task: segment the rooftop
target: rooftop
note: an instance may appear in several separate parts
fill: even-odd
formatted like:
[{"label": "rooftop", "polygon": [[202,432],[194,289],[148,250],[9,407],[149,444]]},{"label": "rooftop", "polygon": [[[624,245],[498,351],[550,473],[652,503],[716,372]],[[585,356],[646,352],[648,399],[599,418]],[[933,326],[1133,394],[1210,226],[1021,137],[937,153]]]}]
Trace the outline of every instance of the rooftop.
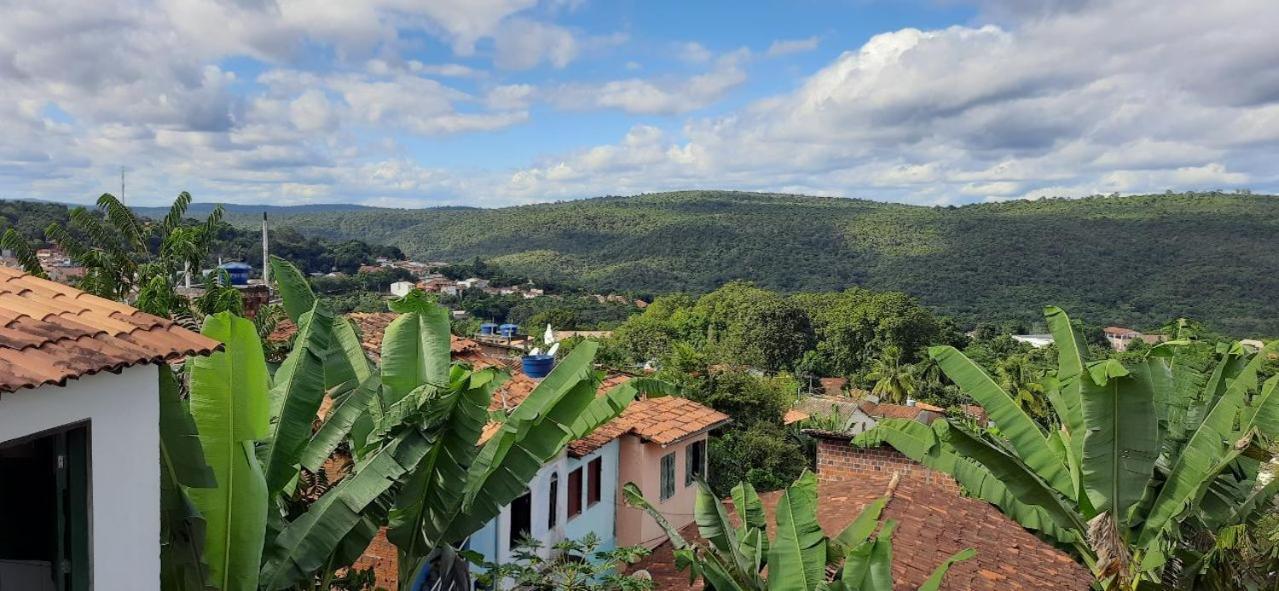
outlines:
[{"label": "rooftop", "polygon": [[[920,480],[906,478],[899,482],[882,514],[882,520],[896,520],[897,528],[893,538],[894,559],[892,572],[897,589],[914,589],[921,585],[935,567],[952,554],[969,547],[976,549],[977,556],[951,568],[940,589],[947,591],[1087,590],[1092,582],[1091,574],[1068,555],[1034,536],[985,502],[933,487]],[[890,474],[877,475],[841,482],[824,482],[819,485],[818,521],[827,536],[836,535],[856,517],[864,506],[889,491]],[[671,545],[665,542],[650,556],[635,566],[649,571],[660,590],[702,589],[700,582],[690,586],[687,573],[675,570]],[[770,524],[774,523],[774,510],[781,493],[777,492],[760,494]],[[686,539],[701,541],[695,523],[681,530]]]},{"label": "rooftop", "polygon": [[49,384],[64,385],[67,380],[104,371],[117,372],[132,365],[169,362],[189,355],[209,354],[221,346],[219,342],[183,328],[168,320],[144,313],[124,304],[89,294],[64,285],[29,275],[14,269],[0,268],[0,393]]}]

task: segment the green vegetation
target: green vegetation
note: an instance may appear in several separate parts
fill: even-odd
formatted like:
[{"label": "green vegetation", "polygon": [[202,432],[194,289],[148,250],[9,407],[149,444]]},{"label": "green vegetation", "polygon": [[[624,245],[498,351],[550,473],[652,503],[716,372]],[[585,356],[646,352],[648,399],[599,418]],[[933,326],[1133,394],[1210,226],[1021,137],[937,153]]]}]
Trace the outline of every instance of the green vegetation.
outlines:
[{"label": "green vegetation", "polygon": [[495,591],[555,590],[560,591],[648,591],[654,588],[652,580],[622,575],[620,567],[634,563],[651,552],[641,546],[625,547],[600,551],[600,539],[592,532],[581,540],[566,539],[552,545],[554,560],[546,560],[537,551],[544,546],[538,540],[526,539],[513,551],[514,561],[503,564],[483,562],[484,573],[475,578],[480,588]]},{"label": "green vegetation", "polygon": [[998,430],[976,430],[956,422],[938,421],[931,426],[907,420],[887,420],[855,440],[859,445],[887,444],[929,467],[952,475],[971,494],[990,502],[1019,524],[1072,549],[1096,576],[1099,587],[1114,591],[1148,588],[1152,583],[1170,589],[1256,589],[1272,580],[1277,566],[1272,547],[1240,549],[1241,533],[1256,527],[1279,491],[1279,480],[1261,477],[1279,433],[1279,375],[1261,384],[1263,371],[1279,349],[1279,340],[1252,354],[1237,343],[1214,346],[1202,341],[1177,340],[1154,347],[1126,364],[1115,358],[1090,361],[1083,336],[1060,309],[1051,306],[1044,313],[1058,351],[1056,373],[1042,380],[1051,406],[1046,429],[1025,411],[1018,395],[1003,389],[981,366],[950,346],[932,347],[930,356],[954,383],[986,409]]},{"label": "green vegetation", "polygon": [[[470,588],[464,565],[454,548],[495,516],[523,490],[542,464],[561,453],[565,446],[616,416],[641,392],[660,395],[647,379],[632,380],[596,397],[599,377],[593,368],[594,342],[577,346],[512,412],[499,418],[489,412],[490,397],[506,376],[494,368],[475,371],[450,361],[449,313],[416,291],[389,304],[400,316],[386,329],[379,368],[368,364],[350,320],[331,313],[309,288],[300,270],[278,259],[272,265],[287,315],[300,326],[292,349],[272,377],[254,324],[224,311],[206,318],[204,333],[223,342],[226,349],[189,363],[189,410],[177,395],[179,381],[166,369],[161,374],[166,421],[161,425],[165,481],[164,570],[167,589],[204,589],[206,582],[223,591],[329,588],[339,570],[351,565],[381,527],[388,527],[388,538],[397,548],[400,586],[406,591],[427,561]],[[327,483],[323,466],[332,460],[345,465],[339,482]],[[326,395],[335,403],[318,430],[312,424]],[[504,424],[484,445],[479,445],[482,428],[491,419]]]},{"label": "green vegetation", "polygon": [[[1119,324],[1153,332],[1168,318],[1192,316],[1218,331],[1242,337],[1279,335],[1279,320],[1267,302],[1279,287],[1279,254],[1266,247],[1279,232],[1279,199],[1270,196],[1200,193],[1009,202],[942,208],[919,207],[862,200],[714,191],[691,191],[491,209],[451,208],[416,210],[369,209],[277,215],[306,235],[394,244],[414,258],[459,261],[479,256],[502,266],[510,275],[575,285],[596,292],[633,292],[650,295],[679,291],[708,292],[737,279],[782,292],[839,291],[851,286],[907,293],[967,326],[986,321],[1018,320],[1032,327],[1040,321],[1032,311],[1052,301],[1102,324]],[[242,214],[231,219],[246,225],[257,223],[261,216]]]},{"label": "green vegetation", "polygon": [[[763,506],[753,486],[741,482],[731,490],[732,505],[722,502],[706,483],[700,481],[695,504],[695,520],[706,545],[687,541],[632,483],[625,486],[623,491],[627,504],[645,510],[663,529],[673,544],[676,564],[717,591],[893,591],[891,538],[896,525],[891,519],[880,524],[880,514],[890,499],[886,496],[868,504],[844,530],[832,538],[824,535],[817,519],[817,477],[807,470],[784,490],[775,510],[776,535],[770,540]],[[946,559],[935,569],[918,591],[937,591],[951,565],[975,556],[975,551],[968,548]],[[736,525],[728,516],[735,511]],[[827,572],[834,572],[833,580],[828,580]]]}]

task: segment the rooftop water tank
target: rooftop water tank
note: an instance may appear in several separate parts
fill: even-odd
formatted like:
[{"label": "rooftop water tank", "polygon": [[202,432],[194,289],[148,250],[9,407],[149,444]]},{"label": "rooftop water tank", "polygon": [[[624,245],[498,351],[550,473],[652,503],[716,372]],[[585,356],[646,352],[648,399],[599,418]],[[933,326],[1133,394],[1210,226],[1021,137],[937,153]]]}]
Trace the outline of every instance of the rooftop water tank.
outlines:
[{"label": "rooftop water tank", "polygon": [[219,265],[219,269],[226,272],[232,285],[247,285],[252,268],[250,265],[240,262],[230,262]]},{"label": "rooftop water tank", "polygon": [[494,323],[482,323],[480,326],[480,334],[484,336],[491,336],[495,334],[497,330],[498,325]]},{"label": "rooftop water tank", "polygon": [[525,374],[531,378],[536,379],[544,378],[553,370],[555,363],[555,358],[551,355],[527,355],[522,358],[522,369]]},{"label": "rooftop water tank", "polygon": [[505,338],[513,338],[517,332],[518,328],[518,325],[510,323],[506,323],[499,326],[499,335]]}]

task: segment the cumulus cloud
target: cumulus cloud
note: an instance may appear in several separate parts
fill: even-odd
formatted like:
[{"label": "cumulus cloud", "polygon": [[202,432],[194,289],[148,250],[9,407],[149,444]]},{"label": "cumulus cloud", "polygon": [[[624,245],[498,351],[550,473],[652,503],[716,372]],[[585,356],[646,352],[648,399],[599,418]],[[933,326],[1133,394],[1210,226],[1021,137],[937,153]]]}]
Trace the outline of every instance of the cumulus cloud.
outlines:
[{"label": "cumulus cloud", "polygon": [[[1000,24],[886,32],[843,54],[805,80],[795,91],[762,99],[724,117],[690,119],[680,132],[634,149],[628,140],[571,153],[520,172],[509,189],[524,194],[615,193],[622,189],[655,190],[692,185],[767,190],[800,186],[812,191],[926,203],[951,203],[1011,197],[1243,187],[1279,190],[1279,177],[1258,156],[1279,147],[1279,41],[1263,23],[1279,19],[1279,5],[1271,2],[1232,0],[1207,8],[1190,1],[1166,2],[1155,12],[1144,2],[1125,0],[1117,2],[1062,2],[1030,12],[1012,10],[1013,3],[988,6],[1007,20]],[[639,149],[646,157],[632,168],[648,180],[629,175],[627,152]],[[550,170],[574,172],[551,180]]]},{"label": "cumulus cloud", "polygon": [[[1190,0],[1167,0],[1156,10],[1139,0],[981,1],[981,16],[965,26],[887,31],[853,46],[800,80],[781,80],[769,94],[710,116],[697,111],[720,103],[745,84],[752,55],[744,50],[717,55],[696,43],[656,48],[681,63],[677,74],[644,56],[642,75],[621,56],[614,79],[592,73],[578,80],[571,66],[630,41],[627,36],[574,29],[544,20],[575,8],[572,1],[530,10],[535,0],[334,3],[311,0],[228,2],[217,0],[74,1],[55,12],[38,2],[11,2],[0,25],[0,191],[4,196],[84,200],[114,185],[119,165],[130,168],[130,184],[160,200],[185,187],[200,197],[247,202],[365,201],[372,203],[503,203],[693,187],[781,190],[938,204],[1097,193],[1248,187],[1279,192],[1271,160],[1279,143],[1279,40],[1266,25],[1279,21],[1279,4],[1266,0],[1221,0],[1208,7]],[[490,132],[529,121],[541,104],[569,111],[607,109],[638,116],[623,137],[537,158],[514,169],[451,170],[420,161],[400,145],[402,138]],[[776,40],[763,55],[783,55],[835,42],[816,38]],[[423,35],[447,54],[428,63],[403,55]],[[227,58],[248,58],[257,68],[236,68]],[[323,47],[324,67],[314,67],[315,47]],[[667,115],[657,127],[646,115]]]}]

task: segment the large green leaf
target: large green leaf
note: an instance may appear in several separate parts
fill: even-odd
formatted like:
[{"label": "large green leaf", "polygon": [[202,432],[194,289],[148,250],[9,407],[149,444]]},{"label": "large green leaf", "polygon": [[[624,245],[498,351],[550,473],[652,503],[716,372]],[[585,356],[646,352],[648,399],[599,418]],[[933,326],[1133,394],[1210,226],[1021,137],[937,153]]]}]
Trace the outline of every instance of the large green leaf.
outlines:
[{"label": "large green leaf", "polygon": [[838,534],[829,540],[828,558],[841,557],[868,540],[878,526],[880,515],[891,498],[883,496],[865,505],[857,517]]},{"label": "large green leaf", "polygon": [[1002,512],[1028,529],[1039,531],[1064,543],[1076,543],[1082,539],[1083,528],[1076,525],[1081,518],[1073,512],[1056,511],[1057,504],[1046,508],[1021,501],[1005,484],[983,465],[960,455],[939,436],[937,432],[947,428],[938,422],[932,427],[908,419],[889,419],[879,422],[876,427],[858,436],[854,441],[855,445],[872,446],[886,443],[913,460],[933,469],[953,476],[969,495],[985,500],[999,507]]},{"label": "large green leaf", "polygon": [[381,357],[381,372],[386,405],[395,403],[420,386],[426,385],[442,389],[448,386],[451,360],[450,345],[450,316],[448,310],[432,302],[421,292],[416,290],[401,298],[391,301],[391,310],[402,314],[388,326],[384,335]]},{"label": "large green leaf", "polygon": [[[1216,475],[1228,464],[1225,460],[1237,442],[1246,434],[1237,433],[1235,426],[1245,402],[1245,394],[1257,386],[1257,373],[1271,351],[1279,348],[1279,340],[1272,343],[1246,362],[1228,383],[1190,439],[1178,455],[1169,475],[1149,511],[1138,541],[1138,545],[1145,546],[1154,542],[1173,526],[1191,502]],[[1209,383],[1209,389],[1216,390],[1228,381],[1214,376]],[[1231,371],[1222,367],[1231,360],[1232,354],[1228,352],[1224,361],[1215,373],[1219,375]]]},{"label": "large green leaf", "polygon": [[675,550],[689,548],[689,543],[683,538],[678,529],[673,526],[661,511],[650,503],[643,495],[642,491],[633,483],[627,482],[622,486],[623,500],[627,505],[644,511],[651,516],[666,535]]},{"label": "large green leaf", "polygon": [[773,591],[811,591],[825,579],[826,551],[826,539],[817,521],[817,480],[815,475],[807,470],[797,480],[784,491],[775,508],[776,536],[769,548],[768,559],[768,588]]},{"label": "large green leaf", "polygon": [[939,420],[934,426],[940,437],[959,455],[979,464],[1000,480],[1020,503],[1042,508],[1058,527],[1080,531],[1084,530],[1084,523],[1069,500],[1064,498],[1018,458],[990,441],[959,427]]},{"label": "large green leaf", "polygon": [[924,584],[919,587],[917,591],[937,591],[940,587],[945,576],[951,567],[958,563],[972,558],[976,556],[976,551],[972,548],[967,548],[953,555],[936,567]]},{"label": "large green leaf", "polygon": [[261,567],[262,588],[266,591],[285,589],[307,579],[320,569],[325,568],[329,561],[340,549],[350,534],[365,525],[365,512],[406,478],[407,474],[430,451],[430,443],[415,429],[405,429],[397,437],[362,460],[356,472],[325,494],[302,515],[282,530],[268,549]]},{"label": "large green leaf", "polygon": [[203,558],[206,527],[205,521],[183,487],[211,488],[217,485],[214,475],[206,463],[196,428],[184,401],[180,397],[177,379],[172,369],[166,365],[158,367],[159,385],[161,480],[161,576],[163,589],[193,590],[206,588],[208,580],[208,568]]},{"label": "large green leaf", "polygon": [[353,323],[348,318],[337,316],[332,319],[331,340],[325,365],[325,388],[349,389],[365,382],[374,372],[364,350],[359,336]]},{"label": "large green leaf", "polygon": [[378,387],[377,378],[373,377],[342,397],[335,407],[331,409],[320,428],[311,438],[299,459],[300,465],[313,473],[318,470],[351,431],[359,417],[367,417],[368,405]]},{"label": "large green leaf", "polygon": [[268,499],[265,480],[254,451],[254,442],[266,436],[268,424],[268,376],[260,341],[252,322],[224,312],[206,318],[202,333],[225,344],[225,350],[192,360],[190,410],[199,433],[206,460],[217,481],[217,489],[191,489],[191,498],[206,520],[205,558],[209,565],[212,583],[223,591],[246,591],[256,589],[265,528]]},{"label": "large green leaf", "polygon": [[271,278],[275,283],[282,300],[287,315],[293,322],[298,322],[303,314],[311,310],[315,306],[316,298],[307,280],[297,268],[286,260],[274,255],[270,257]]},{"label": "large green leaf", "polygon": [[[697,483],[698,488],[694,504],[694,518],[701,536],[709,541],[730,569],[735,578],[750,587],[760,587],[763,581],[759,576],[757,563],[752,556],[747,554],[738,535],[738,531],[729,520],[727,511],[705,482],[699,479]],[[749,548],[754,549],[755,544],[751,544]]]},{"label": "large green leaf", "polygon": [[985,409],[1018,454],[1020,461],[1061,494],[1073,500],[1078,495],[1064,461],[1051,448],[1045,435],[1015,400],[989,377],[984,370],[953,347],[942,346],[930,348],[929,353],[946,375]]},{"label": "large green leaf", "polygon": [[[495,382],[492,378],[493,369],[481,373],[468,375],[459,382],[427,399],[424,408],[426,429],[430,432],[431,448],[424,458],[413,468],[411,476],[399,492],[395,506],[391,511],[387,538],[399,548],[401,564],[414,564],[424,558],[435,547],[445,541],[441,539],[458,512],[463,493],[462,483],[477,452],[477,443],[488,418],[488,407]],[[412,573],[401,572],[401,579],[412,579]]]},{"label": "large green leaf", "polygon": [[324,363],[330,340],[333,316],[319,303],[299,319],[299,331],[292,350],[276,372],[274,386],[271,391],[271,436],[264,447],[267,487],[271,494],[281,493],[297,476],[302,453],[311,437],[313,424],[326,393],[324,385]]},{"label": "large green leaf", "polygon": [[1255,425],[1259,433],[1271,440],[1279,438],[1279,392],[1279,376],[1273,376],[1265,382],[1259,395],[1244,410],[1242,423],[1246,425]]},{"label": "large green leaf", "polygon": [[1085,432],[1080,379],[1084,376],[1086,359],[1086,342],[1062,309],[1050,305],[1044,311],[1046,321],[1058,351],[1058,367],[1056,377],[1060,390],[1060,405],[1054,405],[1059,418],[1066,427],[1072,438],[1079,438],[1081,442],[1079,450],[1082,453],[1082,437]]},{"label": "large green leaf", "polygon": [[1110,511],[1119,525],[1127,525],[1130,510],[1141,499],[1152,476],[1160,445],[1158,420],[1156,415],[1154,386],[1149,372],[1161,370],[1159,360],[1150,360],[1141,369],[1132,375],[1116,360],[1107,360],[1090,366],[1088,375],[1079,376],[1077,380],[1083,400],[1084,423],[1087,427],[1081,471],[1084,487],[1092,506],[1098,513]]}]

